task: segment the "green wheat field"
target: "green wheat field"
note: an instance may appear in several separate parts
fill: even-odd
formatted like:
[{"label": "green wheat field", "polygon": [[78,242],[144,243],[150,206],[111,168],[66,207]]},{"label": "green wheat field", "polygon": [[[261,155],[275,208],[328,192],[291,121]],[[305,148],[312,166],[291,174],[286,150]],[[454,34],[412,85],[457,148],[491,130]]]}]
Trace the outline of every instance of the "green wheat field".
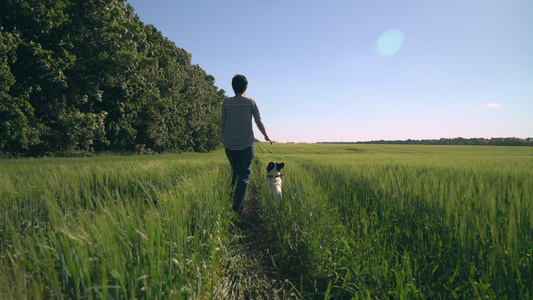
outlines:
[{"label": "green wheat field", "polygon": [[[239,220],[231,213],[230,170],[223,150],[206,154],[180,154],[149,156],[103,156],[84,158],[0,159],[0,299],[429,299],[532,299],[533,290],[533,147],[322,144],[260,144],[256,145],[256,155],[243,220]],[[283,199],[277,203],[265,182],[267,163],[272,160],[285,163],[283,182]],[[253,263],[248,257],[263,257]]]}]

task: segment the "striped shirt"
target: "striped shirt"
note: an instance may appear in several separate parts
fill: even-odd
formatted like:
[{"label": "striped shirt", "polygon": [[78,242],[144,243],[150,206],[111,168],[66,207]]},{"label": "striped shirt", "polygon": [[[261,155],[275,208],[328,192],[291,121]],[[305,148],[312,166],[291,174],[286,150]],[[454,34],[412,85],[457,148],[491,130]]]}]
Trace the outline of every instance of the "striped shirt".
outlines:
[{"label": "striped shirt", "polygon": [[237,98],[233,97],[231,98],[227,98],[223,101],[221,119],[222,140],[225,148],[232,150],[241,150],[254,145],[254,136],[252,126],[252,115],[258,128],[261,132],[265,131],[257,104],[254,99],[246,97],[241,97]]}]

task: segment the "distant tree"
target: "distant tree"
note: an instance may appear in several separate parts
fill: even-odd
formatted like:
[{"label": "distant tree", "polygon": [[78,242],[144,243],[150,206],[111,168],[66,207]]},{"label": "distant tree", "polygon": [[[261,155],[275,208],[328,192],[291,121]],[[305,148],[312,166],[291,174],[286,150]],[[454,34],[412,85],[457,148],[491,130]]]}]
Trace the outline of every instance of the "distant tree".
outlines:
[{"label": "distant tree", "polygon": [[413,144],[436,145],[490,145],[513,146],[533,146],[533,138],[530,137],[525,139],[515,138],[517,137],[497,138],[486,139],[484,138],[473,138],[467,139],[460,137],[451,139],[449,138],[441,138],[438,140],[414,140],[410,139],[406,140],[396,140],[392,141],[382,140],[373,141],[355,142],[361,144]]}]

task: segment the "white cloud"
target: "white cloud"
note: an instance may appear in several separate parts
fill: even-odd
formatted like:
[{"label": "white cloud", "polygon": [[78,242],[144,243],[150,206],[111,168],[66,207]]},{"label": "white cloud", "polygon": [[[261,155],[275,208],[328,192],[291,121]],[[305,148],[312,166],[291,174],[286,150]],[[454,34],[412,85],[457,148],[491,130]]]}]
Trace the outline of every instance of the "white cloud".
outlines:
[{"label": "white cloud", "polygon": [[502,106],[501,104],[497,103],[491,103],[486,105],[489,107],[495,109],[501,108]]}]

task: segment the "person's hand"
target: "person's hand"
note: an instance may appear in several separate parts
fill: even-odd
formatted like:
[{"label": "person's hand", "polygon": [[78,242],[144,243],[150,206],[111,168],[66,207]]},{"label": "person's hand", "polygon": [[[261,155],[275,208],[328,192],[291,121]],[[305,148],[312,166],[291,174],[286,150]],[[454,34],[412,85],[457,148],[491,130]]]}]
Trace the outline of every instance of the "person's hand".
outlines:
[{"label": "person's hand", "polygon": [[270,140],[271,139],[267,136],[265,136],[265,140],[269,142],[270,142],[271,146],[273,142],[274,141]]}]

